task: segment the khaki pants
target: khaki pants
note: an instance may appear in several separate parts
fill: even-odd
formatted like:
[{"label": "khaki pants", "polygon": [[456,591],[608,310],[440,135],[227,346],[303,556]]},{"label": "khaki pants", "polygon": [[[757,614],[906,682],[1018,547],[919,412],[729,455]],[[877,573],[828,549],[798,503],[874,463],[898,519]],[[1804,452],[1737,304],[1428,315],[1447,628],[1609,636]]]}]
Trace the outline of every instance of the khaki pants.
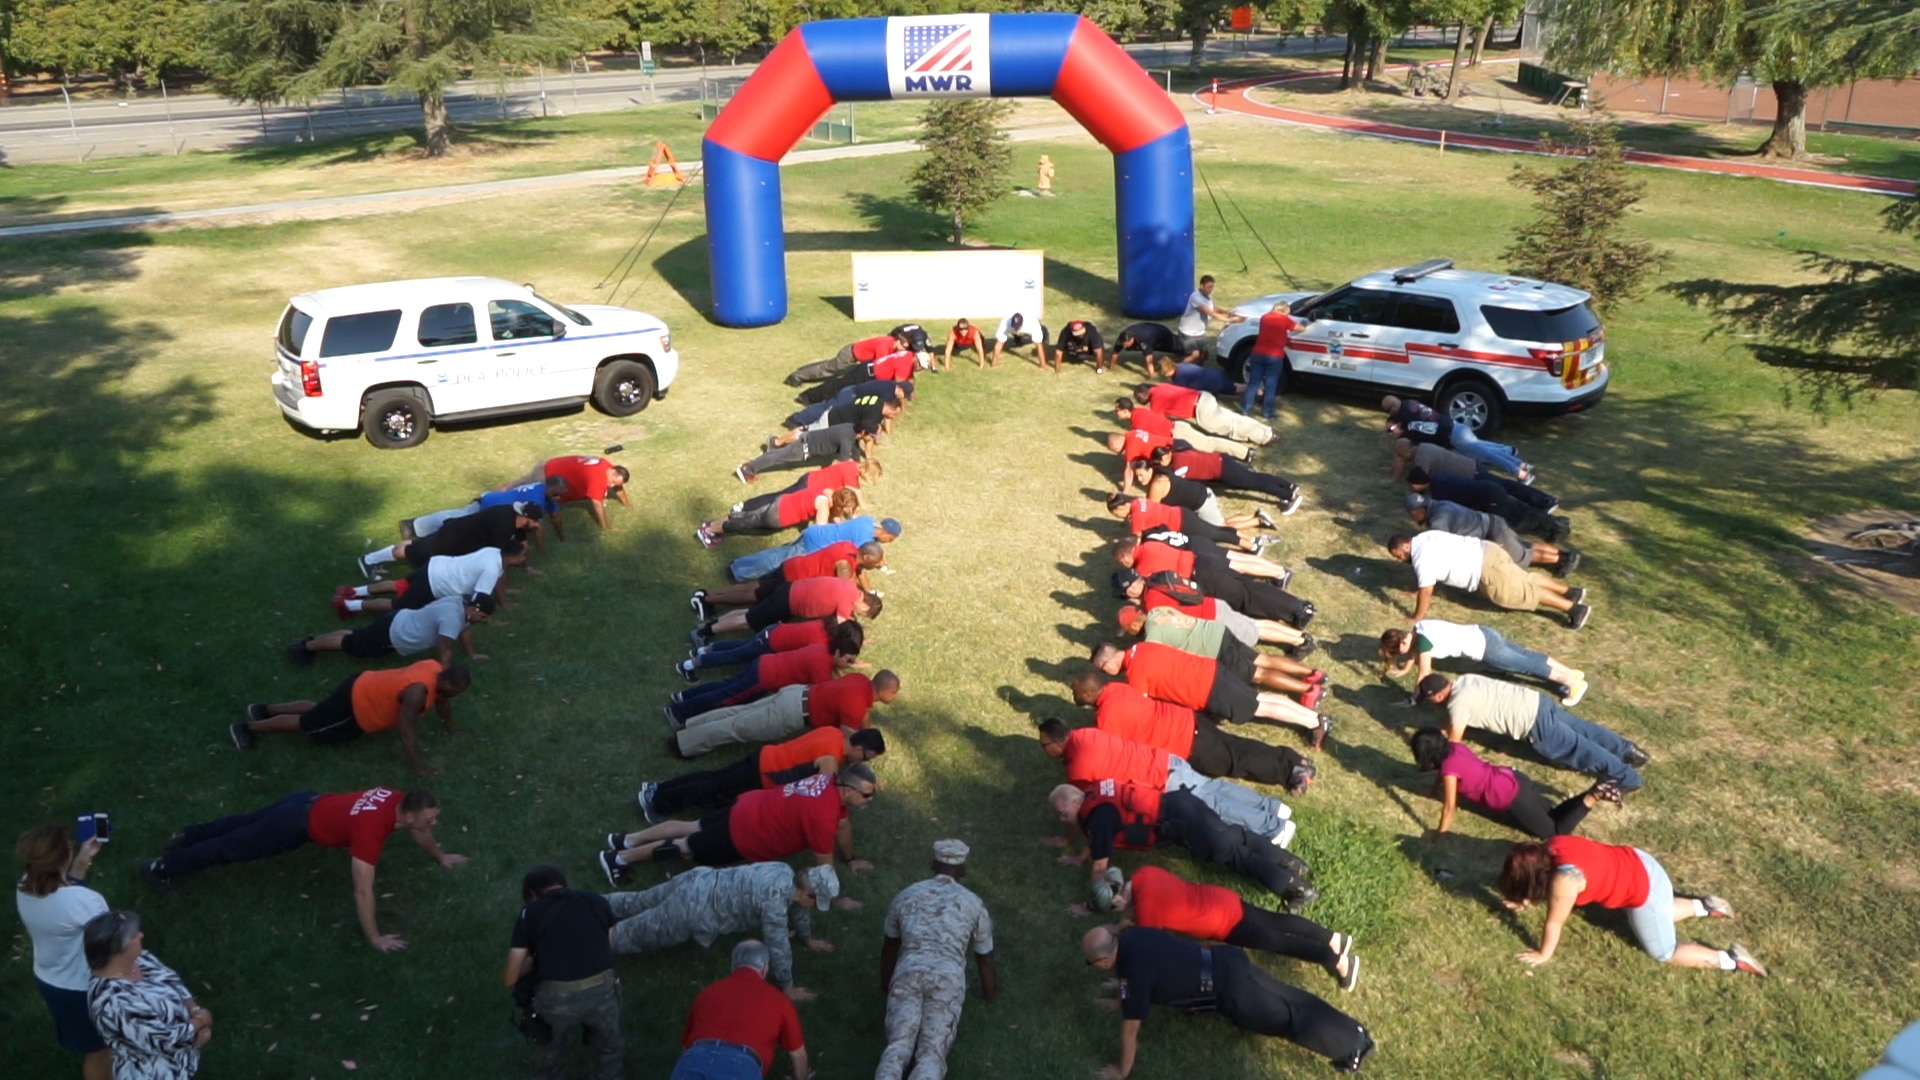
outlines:
[{"label": "khaki pants", "polygon": [[1182,420],[1175,420],[1172,425],[1174,438],[1186,442],[1196,450],[1213,453],[1218,453],[1235,460],[1244,461],[1249,460],[1252,451],[1246,446],[1229,439],[1207,434],[1189,422]]},{"label": "khaki pants", "polygon": [[1492,542],[1483,541],[1483,561],[1481,571],[1481,592],[1489,601],[1502,608],[1513,610],[1530,611],[1539,605],[1539,586],[1535,576],[1519,567],[1502,547]]},{"label": "khaki pants", "polygon": [[1271,427],[1251,417],[1234,412],[1222,406],[1211,393],[1201,392],[1198,399],[1194,421],[1195,426],[1209,433],[1257,445],[1267,445],[1275,439],[1275,433]]},{"label": "khaki pants", "polygon": [[770,696],[751,703],[712,710],[693,716],[675,737],[681,753],[688,757],[704,754],[724,746],[742,743],[776,743],[796,736],[806,729],[806,686],[788,686]]}]

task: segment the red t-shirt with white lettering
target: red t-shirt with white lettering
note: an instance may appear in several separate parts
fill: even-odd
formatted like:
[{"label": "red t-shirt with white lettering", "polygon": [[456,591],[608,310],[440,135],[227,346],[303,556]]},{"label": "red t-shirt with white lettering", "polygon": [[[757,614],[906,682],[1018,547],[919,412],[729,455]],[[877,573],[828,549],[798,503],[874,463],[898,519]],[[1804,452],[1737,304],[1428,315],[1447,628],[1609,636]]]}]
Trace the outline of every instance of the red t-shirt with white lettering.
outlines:
[{"label": "red t-shirt with white lettering", "polygon": [[1152,697],[1197,710],[1206,708],[1215,678],[1218,662],[1200,658],[1171,647],[1152,642],[1143,642],[1127,649],[1126,676],[1131,685]]},{"label": "red t-shirt with white lettering", "polygon": [[1183,579],[1190,579],[1194,563],[1194,555],[1190,550],[1180,549],[1160,541],[1148,541],[1137,545],[1133,570],[1142,577],[1149,577],[1156,573],[1171,570]]},{"label": "red t-shirt with white lettering", "polygon": [[853,672],[828,681],[814,684],[809,687],[807,698],[808,724],[814,727],[838,726],[857,730],[864,727],[875,698],[871,677],[859,672]]},{"label": "red t-shirt with white lettering", "polygon": [[1133,917],[1139,926],[1181,933],[1203,941],[1224,941],[1244,916],[1243,901],[1236,893],[1224,887],[1188,882],[1158,867],[1145,866],[1135,871],[1131,879]]},{"label": "red t-shirt with white lettering", "polygon": [[[1123,449],[1123,458],[1127,462],[1150,459],[1152,452],[1162,446],[1170,446],[1174,440],[1170,433],[1160,433],[1137,427],[1129,430],[1126,436]],[[1136,410],[1135,415],[1139,416],[1142,410]]]},{"label": "red t-shirt with white lettering", "polygon": [[309,812],[307,827],[309,839],[318,846],[348,848],[352,858],[370,864],[377,863],[387,839],[397,828],[397,816],[403,795],[392,789],[378,787],[364,791],[323,795],[315,801]]},{"label": "red t-shirt with white lettering", "polygon": [[1176,450],[1171,455],[1170,467],[1176,474],[1195,481],[1208,481],[1218,479],[1222,476],[1224,456],[1218,453],[1193,450]]},{"label": "red t-shirt with white lettering", "polygon": [[1168,751],[1140,743],[1097,728],[1080,728],[1069,732],[1065,745],[1064,762],[1068,781],[1085,788],[1104,779],[1160,790],[1166,786],[1169,768]]},{"label": "red t-shirt with white lettering", "polygon": [[816,552],[791,557],[781,564],[781,573],[786,581],[795,582],[810,578],[835,576],[834,564],[843,560],[857,567],[858,547],[850,541],[838,541]]},{"label": "red t-shirt with white lettering", "polygon": [[1180,508],[1138,497],[1129,506],[1128,525],[1132,534],[1139,535],[1157,528],[1180,530],[1183,523]]},{"label": "red t-shirt with white lettering", "polygon": [[728,817],[729,836],[745,862],[780,861],[807,851],[820,855],[832,855],[835,831],[843,814],[834,777],[817,775],[776,788],[753,791],[738,797]]},{"label": "red t-shirt with white lettering", "polygon": [[1190,757],[1197,722],[1194,711],[1183,706],[1156,700],[1125,683],[1113,682],[1104,687],[1096,699],[1096,725],[1098,730],[1184,758]]},{"label": "red t-shirt with white lettering", "polygon": [[814,618],[832,615],[844,620],[852,618],[861,596],[861,590],[853,579],[830,576],[819,576],[793,581],[789,586],[789,608],[794,618]]},{"label": "red t-shirt with white lettering", "polygon": [[1163,383],[1152,387],[1149,393],[1149,407],[1171,419],[1192,419],[1195,415],[1201,392],[1169,383]]},{"label": "red t-shirt with white lettering", "polygon": [[792,685],[808,685],[827,680],[832,674],[832,656],[826,643],[784,652],[777,652],[762,656],[755,661],[758,689],[770,692]]}]

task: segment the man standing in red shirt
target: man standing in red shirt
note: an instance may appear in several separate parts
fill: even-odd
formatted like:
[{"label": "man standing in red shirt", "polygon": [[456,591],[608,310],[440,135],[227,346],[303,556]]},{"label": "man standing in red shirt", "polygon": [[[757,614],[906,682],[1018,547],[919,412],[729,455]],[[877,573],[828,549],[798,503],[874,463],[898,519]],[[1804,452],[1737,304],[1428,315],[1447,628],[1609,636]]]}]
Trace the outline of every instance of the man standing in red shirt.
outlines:
[{"label": "man standing in red shirt", "polygon": [[1123,682],[1105,682],[1096,671],[1078,675],[1071,683],[1075,703],[1095,708],[1097,729],[1183,757],[1204,777],[1229,777],[1282,786],[1292,795],[1302,794],[1316,773],[1312,765],[1293,750],[1223,732],[1212,718],[1180,705],[1156,700]]},{"label": "man standing in red shirt", "polygon": [[350,850],[355,907],[363,934],[381,952],[391,952],[407,946],[401,936],[381,933],[375,918],[375,868],[389,835],[404,828],[414,842],[447,869],[467,862],[466,856],[442,852],[432,833],[440,812],[436,795],[421,789],[403,794],[391,788],[378,787],[356,792],[322,795],[310,791],[294,793],[264,808],[186,827],[165,843],[162,856],[143,864],[141,873],[150,886],[163,890],[176,888],[180,879],[211,866],[264,859],[292,851],[308,843]]},{"label": "man standing in red shirt", "polygon": [[[1234,891],[1223,887],[1189,882],[1166,870],[1145,865],[1110,896],[1111,911],[1132,913],[1132,920],[1139,926],[1181,933],[1201,941],[1213,941],[1299,959],[1323,967],[1347,992],[1356,988],[1359,960],[1352,953],[1353,937],[1335,933],[1300,915],[1272,911],[1249,904]],[[1087,914],[1086,905],[1074,905],[1074,914]],[[1101,893],[1096,889],[1096,908]]]},{"label": "man standing in red shirt", "polygon": [[1275,434],[1271,427],[1248,416],[1240,415],[1221,405],[1212,394],[1168,383],[1141,383],[1136,386],[1133,393],[1135,403],[1161,413],[1175,420],[1188,420],[1199,430],[1214,435],[1260,446],[1274,442]]},{"label": "man standing in red shirt", "polygon": [[[877,778],[866,764],[849,764],[836,775],[815,775],[777,788],[748,792],[726,808],[710,813],[696,822],[668,821],[634,833],[607,833],[609,848],[598,856],[611,884],[618,888],[631,882],[630,864],[647,861],[675,863],[685,859],[706,866],[727,866],[742,862],[784,861],[810,851],[819,865],[832,865],[837,856],[854,873],[872,868],[872,864],[853,855],[850,808],[869,806],[877,792]],[[835,908],[856,909],[863,905],[843,896],[834,901]]]},{"label": "man standing in red shirt", "polygon": [[769,1073],[776,1047],[787,1051],[795,1080],[811,1080],[812,1075],[796,1008],[791,998],[765,981],[771,958],[767,946],[754,938],[740,942],[732,953],[732,974],[704,989],[693,1002],[682,1034],[683,1052],[669,1080],[731,1080]]}]

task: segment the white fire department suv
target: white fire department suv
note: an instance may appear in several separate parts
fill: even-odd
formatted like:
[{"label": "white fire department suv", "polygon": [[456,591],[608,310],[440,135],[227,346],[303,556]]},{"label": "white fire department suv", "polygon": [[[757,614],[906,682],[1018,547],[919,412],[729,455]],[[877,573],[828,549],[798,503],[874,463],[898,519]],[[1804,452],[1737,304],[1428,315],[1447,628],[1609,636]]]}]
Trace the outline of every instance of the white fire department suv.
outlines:
[{"label": "white fire department suv", "polygon": [[293,423],[322,432],[361,430],[372,445],[391,450],[419,445],[435,422],[484,418],[573,406],[588,400],[611,416],[631,416],[666,394],[680,367],[665,325],[652,315],[609,305],[562,306],[537,295],[530,287],[488,277],[458,277],[377,283],[322,290],[293,297],[275,334],[277,363],[271,379],[275,401]]},{"label": "white fire department suv", "polygon": [[1259,318],[1281,300],[1291,301],[1295,318],[1306,324],[1290,335],[1285,385],[1321,386],[1346,392],[1391,393],[1427,400],[1452,418],[1483,433],[1496,429],[1505,415],[1557,415],[1593,408],[1603,397],[1608,381],[1603,328],[1588,304],[1591,295],[1569,287],[1503,275],[1454,269],[1451,260],[1433,260],[1412,266],[1370,274],[1325,293],[1281,293],[1260,297],[1233,308],[1248,321],[1227,325],[1214,346],[1226,369],[1239,373],[1253,348]]}]

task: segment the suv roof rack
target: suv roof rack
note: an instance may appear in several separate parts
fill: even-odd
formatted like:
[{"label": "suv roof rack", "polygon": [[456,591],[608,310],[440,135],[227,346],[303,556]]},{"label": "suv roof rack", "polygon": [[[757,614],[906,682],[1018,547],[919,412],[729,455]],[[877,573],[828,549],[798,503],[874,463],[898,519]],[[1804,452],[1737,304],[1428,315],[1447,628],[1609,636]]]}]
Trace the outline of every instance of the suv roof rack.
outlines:
[{"label": "suv roof rack", "polygon": [[1404,284],[1414,282],[1425,276],[1439,271],[1453,268],[1454,262],[1450,259],[1432,259],[1391,271],[1393,283]]}]

